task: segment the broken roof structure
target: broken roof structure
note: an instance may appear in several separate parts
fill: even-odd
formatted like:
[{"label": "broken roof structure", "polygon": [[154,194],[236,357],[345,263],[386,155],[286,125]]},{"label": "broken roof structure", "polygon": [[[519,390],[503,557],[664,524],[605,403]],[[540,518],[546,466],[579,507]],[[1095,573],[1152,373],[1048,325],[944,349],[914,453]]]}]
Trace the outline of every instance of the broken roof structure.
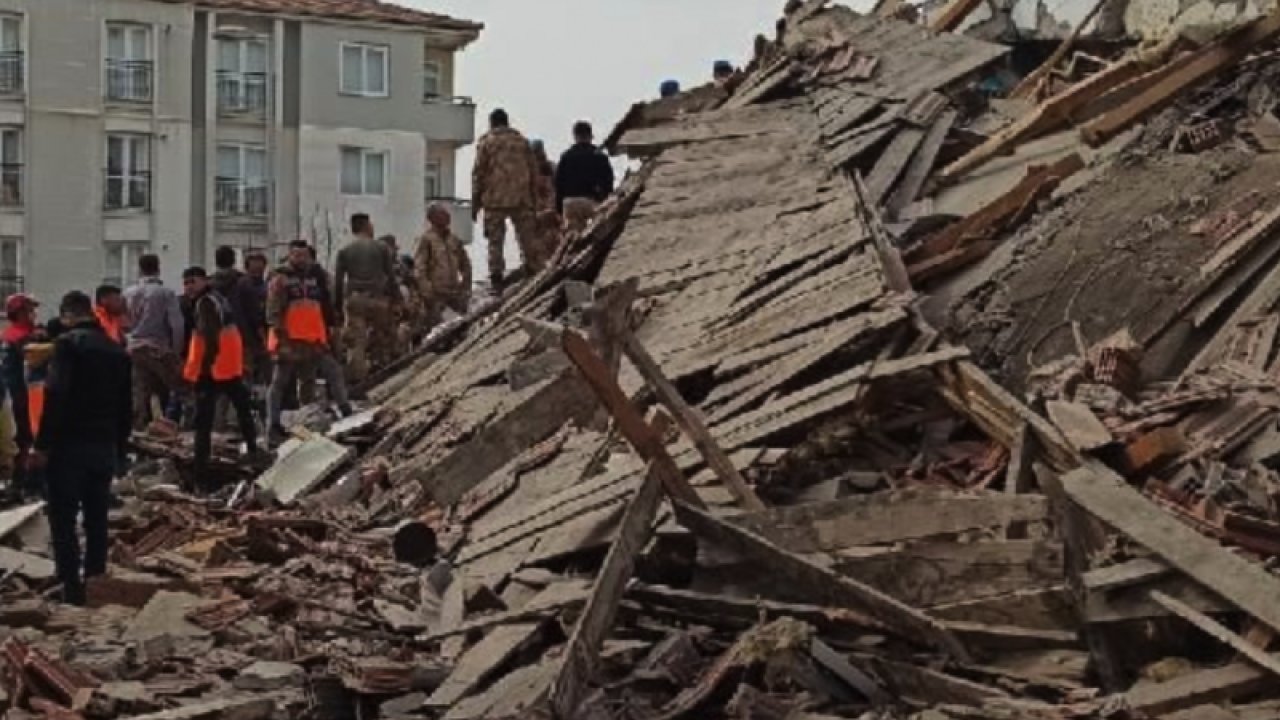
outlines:
[{"label": "broken roof structure", "polygon": [[[0,521],[1,683],[11,705],[51,717],[264,717],[513,718],[1013,718],[1276,717],[1280,665],[1268,651],[1280,626],[1280,582],[1270,568],[1279,551],[1280,303],[1275,100],[1280,68],[1270,44],[1280,25],[1273,15],[1198,41],[1176,37],[1095,63],[1055,52],[1050,67],[1021,78],[1019,97],[992,97],[990,78],[1007,71],[1008,47],[965,36],[814,0],[790,3],[775,36],[731,82],[632,107],[608,144],[643,161],[583,233],[568,235],[548,269],[433,336],[368,390],[378,408],[304,439],[257,481],[223,452],[217,464],[245,488],[213,504],[163,486],[159,467],[136,470],[109,577],[90,583],[91,611],[47,605],[37,593],[50,582],[32,506]],[[181,470],[191,452],[183,442],[139,439],[146,452]]]}]

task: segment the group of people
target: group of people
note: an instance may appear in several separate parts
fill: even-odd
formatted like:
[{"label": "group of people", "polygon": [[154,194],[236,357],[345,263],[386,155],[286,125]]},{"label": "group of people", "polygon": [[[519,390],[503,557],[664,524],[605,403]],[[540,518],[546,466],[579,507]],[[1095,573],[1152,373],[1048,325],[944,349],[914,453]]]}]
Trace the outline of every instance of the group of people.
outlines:
[{"label": "group of people", "polygon": [[542,271],[555,255],[564,232],[579,233],[588,226],[596,209],[614,190],[615,176],[610,160],[594,143],[593,129],[589,122],[579,121],[573,128],[573,145],[563,153],[558,164],[549,161],[543,142],[528,139],[511,125],[508,114],[499,108],[489,115],[490,130],[477,142],[477,155],[473,170],[473,218],[479,220],[483,212],[484,235],[487,241],[489,278],[492,291],[500,295],[507,281],[504,252],[509,224],[513,226],[526,274],[531,275]]},{"label": "group of people", "polygon": [[[397,257],[395,237],[375,238],[372,220],[363,213],[351,217],[352,240],[337,255],[332,275],[318,263],[316,250],[303,239],[290,244],[285,261],[272,271],[264,254],[248,253],[239,268],[234,248],[217,249],[213,274],[198,265],[183,271],[181,293],[162,282],[160,258],[150,254],[139,258],[139,280],[129,288],[101,285],[93,298],[77,290],[64,295],[55,318],[39,323],[39,302],[27,293],[10,296],[4,305],[9,324],[0,336],[0,380],[5,398],[0,439],[12,437],[13,451],[0,453],[9,463],[11,493],[46,499],[57,569],[67,603],[83,603],[85,580],[106,571],[107,519],[112,477],[124,471],[133,430],[187,422],[194,428],[194,463],[188,490],[207,493],[217,489],[209,470],[213,432],[222,407],[232,408],[248,455],[260,455],[259,414],[273,441],[284,437],[283,411],[290,402],[305,404],[314,400],[317,374],[324,382],[331,406],[342,416],[352,413],[347,382],[363,382],[380,363],[388,363],[400,338],[395,318],[414,319],[421,334],[442,320],[446,309],[465,314],[471,301],[471,266],[461,240],[452,231],[449,209],[434,204],[428,211],[428,227],[409,262]],[[253,388],[266,387],[265,409],[255,408]],[[77,519],[82,517],[85,542],[83,557],[77,533]]]}]

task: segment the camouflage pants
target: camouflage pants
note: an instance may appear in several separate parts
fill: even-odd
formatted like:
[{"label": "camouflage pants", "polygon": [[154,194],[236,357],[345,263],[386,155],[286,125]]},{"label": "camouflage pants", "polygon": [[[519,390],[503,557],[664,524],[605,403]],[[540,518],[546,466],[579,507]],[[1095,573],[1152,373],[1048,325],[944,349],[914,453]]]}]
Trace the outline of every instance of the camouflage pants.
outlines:
[{"label": "camouflage pants", "polygon": [[491,279],[505,277],[505,261],[504,254],[508,219],[514,226],[518,245],[528,274],[538,273],[545,268],[548,259],[537,229],[536,219],[532,210],[527,208],[518,209],[484,209],[484,233],[488,243],[488,253],[489,275]]},{"label": "camouflage pants", "polygon": [[346,355],[351,381],[357,385],[368,378],[372,369],[384,367],[394,360],[397,337],[397,322],[389,299],[371,294],[354,293],[347,298],[345,309],[345,325],[343,338],[346,346]]},{"label": "camouflage pants", "polygon": [[159,419],[151,417],[151,398],[158,398],[162,408],[176,395],[184,394],[186,387],[181,374],[179,358],[172,352],[145,345],[134,348],[130,353],[133,365],[132,378],[132,400],[134,429],[145,430],[150,420]]},{"label": "camouflage pants", "polygon": [[579,233],[585,230],[590,223],[598,206],[597,202],[591,198],[585,197],[565,198],[563,211],[566,230],[573,233]]}]

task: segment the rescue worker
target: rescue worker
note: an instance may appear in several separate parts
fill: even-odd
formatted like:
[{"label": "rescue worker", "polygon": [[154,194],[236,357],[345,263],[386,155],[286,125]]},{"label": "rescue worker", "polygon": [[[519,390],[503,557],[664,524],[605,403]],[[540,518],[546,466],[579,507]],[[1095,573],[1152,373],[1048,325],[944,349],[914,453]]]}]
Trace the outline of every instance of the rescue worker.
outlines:
[{"label": "rescue worker", "polygon": [[125,291],[124,296],[128,311],[128,351],[133,362],[133,408],[135,429],[145,430],[150,416],[152,398],[159,398],[162,408],[167,406],[169,419],[176,420],[181,416],[181,398],[185,390],[181,376],[180,358],[186,338],[186,325],[180,301],[176,293],[164,285],[160,277],[160,261],[157,255],[147,254],[139,259],[140,280]]},{"label": "rescue worker", "polygon": [[664,99],[674,97],[681,93],[681,85],[677,80],[671,79],[663,81],[660,85],[659,92],[660,98]]},{"label": "rescue worker", "polygon": [[275,359],[275,368],[268,399],[268,425],[273,435],[283,437],[286,433],[281,423],[282,409],[286,391],[305,370],[318,371],[326,382],[331,398],[344,416],[352,413],[343,372],[332,352],[330,330],[336,320],[326,274],[313,262],[310,248],[304,239],[291,243],[288,261],[276,271],[269,288],[267,317],[270,328],[268,346]]},{"label": "rescue worker", "polygon": [[429,227],[419,241],[414,264],[418,290],[425,303],[425,328],[427,333],[443,320],[443,312],[447,307],[463,316],[468,312],[473,278],[470,259],[461,241],[451,230],[451,214],[447,208],[438,203],[433,203],[428,210],[427,217]]},{"label": "rescue worker", "polygon": [[[31,394],[28,389],[25,350],[31,343],[40,341],[43,337],[36,323],[39,304],[32,296],[19,293],[6,298],[5,309],[9,325],[0,336],[0,369],[3,373],[3,382],[11,403],[15,424],[15,438],[18,448],[18,457],[13,486],[21,495],[36,496],[40,490],[31,482],[32,476],[27,470],[27,459],[34,441],[33,426],[31,415]],[[36,389],[37,413],[43,406],[43,387],[39,385]]]},{"label": "rescue worker", "polygon": [[423,304],[416,287],[412,265],[412,256],[400,255],[398,240],[395,235],[388,234],[378,238],[392,255],[393,259],[396,283],[399,287],[402,299],[401,310],[396,319],[397,325],[393,356],[399,358],[408,353],[413,345],[413,340],[416,329],[423,320]]},{"label": "rescue worker", "polygon": [[524,136],[510,126],[508,114],[499,108],[490,115],[490,131],[478,141],[476,158],[473,169],[473,219],[484,213],[484,232],[488,245],[488,267],[492,292],[501,294],[505,280],[505,242],[508,221],[512,221],[527,275],[534,275],[544,269],[547,259],[538,241],[535,216],[535,181],[538,170],[533,152]]},{"label": "rescue worker", "polygon": [[260,252],[251,252],[244,258],[244,267],[247,283],[252,293],[253,303],[246,311],[249,316],[249,324],[257,329],[257,336],[253,339],[246,338],[246,352],[252,356],[251,369],[252,384],[256,386],[264,386],[270,383],[271,369],[270,357],[266,347],[267,343],[266,322],[267,276],[268,261],[265,255]]},{"label": "rescue worker", "polygon": [[[85,602],[85,580],[106,573],[108,549],[108,517],[112,477],[124,468],[131,425],[131,363],[125,349],[106,335],[93,313],[92,300],[84,293],[72,292],[64,296],[59,310],[67,331],[55,341],[44,418],[30,460],[31,469],[44,472],[47,479],[47,506],[55,563],[65,603],[81,605]],[[77,531],[77,516],[81,514],[85,540],[83,563]]]},{"label": "rescue worker", "polygon": [[736,72],[735,68],[731,62],[727,60],[718,60],[713,65],[713,81],[717,87],[723,87],[729,83],[733,78]]},{"label": "rescue worker", "polygon": [[258,345],[260,339],[265,342],[265,330],[255,313],[255,292],[251,278],[236,267],[236,250],[228,246],[220,246],[215,252],[215,273],[211,279],[211,283],[220,296],[228,302],[231,308],[234,320],[240,332],[245,355],[244,363],[247,369],[260,353]]},{"label": "rescue worker", "polygon": [[355,239],[339,252],[334,271],[334,284],[340,325],[345,321],[343,334],[351,380],[358,384],[367,379],[372,369],[384,367],[393,361],[396,335],[396,318],[403,304],[399,284],[396,279],[395,258],[384,243],[375,239],[373,223],[367,214],[357,213],[351,217],[351,231]]},{"label": "rescue worker", "polygon": [[242,333],[229,300],[212,286],[205,270],[194,266],[183,273],[184,293],[192,300],[196,317],[196,329],[192,336],[183,372],[183,379],[194,386],[196,399],[194,452],[196,488],[203,492],[215,492],[218,488],[212,485],[207,474],[212,445],[212,434],[219,399],[225,396],[236,412],[242,437],[250,455],[258,455],[257,435],[248,387],[244,384],[246,355]]},{"label": "rescue worker", "polygon": [[580,121],[573,126],[574,145],[564,152],[558,165],[555,179],[557,207],[564,219],[566,230],[570,232],[582,232],[588,225],[599,203],[604,201],[614,190],[615,177],[611,162],[594,143],[593,127],[588,122]]},{"label": "rescue worker", "polygon": [[547,156],[545,145],[541,140],[532,140],[531,145],[537,162],[538,172],[535,182],[535,210],[537,227],[540,241],[547,258],[551,259],[559,248],[561,220],[556,204],[555,182],[556,166]]},{"label": "rescue worker", "polygon": [[98,287],[95,293],[94,315],[109,338],[123,346],[126,342],[125,331],[127,320],[127,311],[121,289],[113,285],[105,284]]}]

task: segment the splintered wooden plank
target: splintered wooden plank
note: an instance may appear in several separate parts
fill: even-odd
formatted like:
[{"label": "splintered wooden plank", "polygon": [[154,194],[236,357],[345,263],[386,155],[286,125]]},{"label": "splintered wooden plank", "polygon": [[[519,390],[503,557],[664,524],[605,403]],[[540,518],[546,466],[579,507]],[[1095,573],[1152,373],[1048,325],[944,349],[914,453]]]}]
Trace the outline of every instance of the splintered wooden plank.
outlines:
[{"label": "splintered wooden plank", "polygon": [[1162,683],[1141,684],[1123,695],[1127,705],[1131,710],[1155,717],[1204,704],[1226,702],[1245,697],[1273,688],[1276,682],[1274,676],[1247,663],[1238,662],[1223,667],[1199,670]]},{"label": "splintered wooden plank", "polygon": [[949,132],[959,117],[957,110],[947,109],[932,124],[887,204],[891,216],[896,217],[919,197],[929,176],[932,172],[938,156]]},{"label": "splintered wooden plank", "polygon": [[584,421],[598,405],[590,391],[576,374],[568,372],[546,384],[521,403],[440,460],[424,470],[413,473],[429,495],[441,506],[448,507],[460,500],[473,488],[533,445],[546,439],[571,420]]},{"label": "splintered wooden plank", "polygon": [[790,584],[811,594],[815,604],[849,608],[864,612],[904,638],[922,641],[961,660],[967,661],[969,655],[960,641],[942,625],[927,615],[869,586],[837,574],[829,569],[782,548],[754,532],[732,525],[701,510],[676,501],[676,515],[680,523],[696,534],[739,553],[759,564],[761,573],[769,573],[777,582]]},{"label": "splintered wooden plank", "polygon": [[1185,604],[1163,593],[1155,591],[1150,594],[1154,601],[1217,640],[1233,648],[1252,663],[1276,676],[1280,676],[1280,661],[1208,616]]},{"label": "splintered wooden plank", "polygon": [[1102,475],[1087,469],[1079,469],[1062,478],[1064,490],[1072,501],[1110,526],[1151,550],[1170,564],[1273,629],[1280,629],[1280,580],[1260,566],[1242,558],[1184,524],[1148,500],[1113,474]]},{"label": "splintered wooden plank", "polygon": [[492,678],[498,669],[510,658],[521,650],[528,647],[539,631],[540,625],[535,622],[498,627],[463,655],[451,673],[426,701],[425,705],[437,709],[449,708],[473,692],[484,683]]},{"label": "splintered wooden plank", "polygon": [[1078,403],[1059,401],[1051,401],[1046,404],[1046,410],[1050,418],[1078,450],[1085,451],[1095,450],[1113,442],[1112,434],[1088,406]]},{"label": "splintered wooden plank", "polygon": [[921,128],[903,126],[898,131],[865,180],[868,193],[868,200],[878,208],[886,199],[908,166],[910,160],[925,139],[927,133]]},{"label": "splintered wooden plank", "polygon": [[968,495],[941,492],[891,491],[865,496],[855,496],[832,502],[781,508],[732,518],[733,523],[770,539],[794,552],[803,553],[827,552],[857,546],[893,543],[990,527],[1002,527],[1012,522],[1035,522],[1047,519],[1049,507],[1046,498],[1036,495],[1010,496],[998,493],[983,493]]},{"label": "splintered wooden plank", "polygon": [[940,33],[953,31],[971,14],[982,4],[982,0],[950,0],[933,20],[930,24],[930,29]]}]

